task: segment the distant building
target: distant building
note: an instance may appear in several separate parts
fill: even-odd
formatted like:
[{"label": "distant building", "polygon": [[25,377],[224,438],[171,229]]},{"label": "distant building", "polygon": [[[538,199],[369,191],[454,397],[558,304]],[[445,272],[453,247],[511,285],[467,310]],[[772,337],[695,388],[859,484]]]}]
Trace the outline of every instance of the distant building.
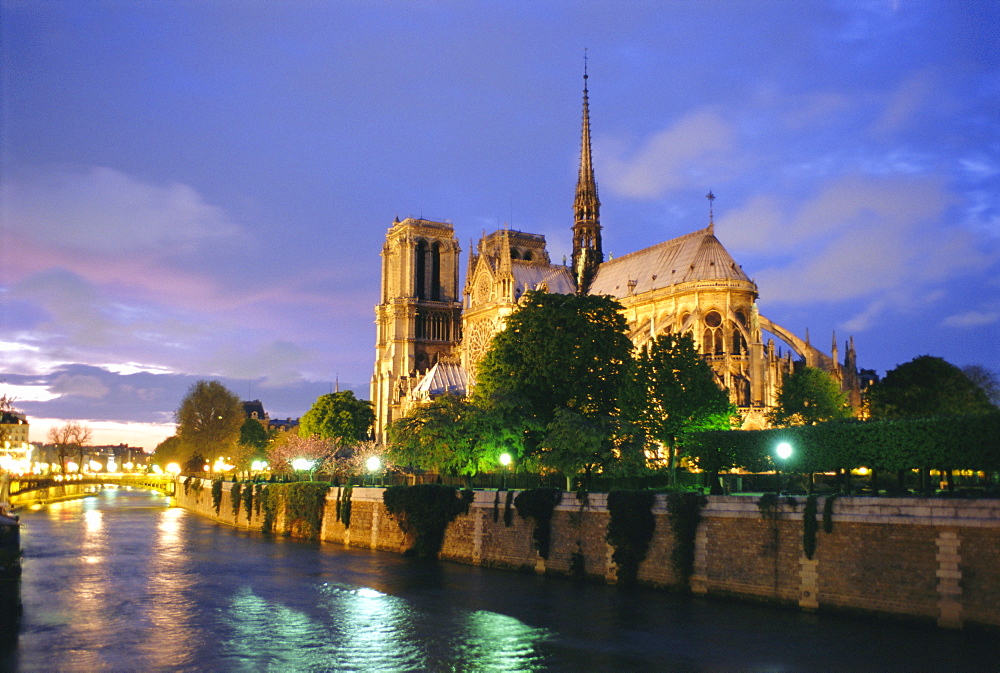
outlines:
[{"label": "distant building", "polygon": [[[380,439],[389,423],[405,415],[413,405],[426,402],[445,392],[464,394],[475,385],[474,373],[491,340],[528,290],[609,295],[622,303],[629,336],[637,348],[664,334],[690,334],[743,417],[743,428],[766,427],[766,413],[774,408],[783,378],[791,373],[796,361],[824,370],[839,382],[855,409],[860,408],[862,387],[852,338],[845,343],[842,363],[835,335],[829,356],[813,346],[807,334],[804,340],[758,312],[758,288],[715,236],[711,191],[706,224],[689,233],[606,262],[602,248],[599,199],[591,155],[589,104],[585,73],[584,78],[580,168],[573,206],[572,264],[551,264],[544,236],[505,229],[484,235],[470,254],[464,289],[459,293],[459,246],[451,223],[396,217],[388,231],[382,253],[381,301],[376,307],[376,356],[371,388],[376,417],[376,434]],[[786,347],[775,347],[775,337]]]},{"label": "distant building", "polygon": [[267,428],[269,418],[267,413],[264,409],[262,402],[259,400],[253,400],[251,401],[243,401],[242,406],[245,414],[248,419],[252,419],[260,421]]},{"label": "distant building", "polygon": [[299,419],[285,418],[287,419],[270,419],[267,428],[269,430],[281,432],[298,432],[299,424]]},{"label": "distant building", "polygon": [[28,444],[29,440],[29,433],[30,425],[27,419],[26,415],[12,411],[0,412],[0,448],[8,448]]}]

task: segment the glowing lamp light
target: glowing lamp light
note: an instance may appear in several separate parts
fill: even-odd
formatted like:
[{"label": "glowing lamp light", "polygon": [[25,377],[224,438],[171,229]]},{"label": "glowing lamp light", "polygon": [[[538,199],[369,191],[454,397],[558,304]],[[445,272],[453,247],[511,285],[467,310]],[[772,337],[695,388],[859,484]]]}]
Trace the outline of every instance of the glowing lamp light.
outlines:
[{"label": "glowing lamp light", "polygon": [[509,453],[504,453],[500,454],[499,459],[500,464],[505,467],[509,466],[512,462],[512,458]]},{"label": "glowing lamp light", "polygon": [[372,472],[379,470],[381,466],[381,462],[379,456],[372,456],[367,459],[366,464],[367,469]]},{"label": "glowing lamp light", "polygon": [[154,464],[152,467],[152,471],[156,474],[161,476],[164,472],[162,468],[158,465]]},{"label": "glowing lamp light", "polygon": [[292,466],[295,470],[300,471],[307,471],[311,469],[314,461],[302,458],[292,460]]},{"label": "glowing lamp light", "polygon": [[251,467],[252,471],[265,471],[268,467],[268,463],[264,461],[257,460],[252,462]]},{"label": "glowing lamp light", "polygon": [[96,472],[100,471],[103,466],[97,461],[91,460],[88,465],[91,471]]},{"label": "glowing lamp light", "polygon": [[166,465],[166,472],[167,472],[175,476],[181,472],[181,466],[177,463],[173,462]]},{"label": "glowing lamp light", "polygon": [[776,453],[778,457],[783,460],[790,458],[793,452],[792,446],[787,442],[780,442],[776,447]]}]

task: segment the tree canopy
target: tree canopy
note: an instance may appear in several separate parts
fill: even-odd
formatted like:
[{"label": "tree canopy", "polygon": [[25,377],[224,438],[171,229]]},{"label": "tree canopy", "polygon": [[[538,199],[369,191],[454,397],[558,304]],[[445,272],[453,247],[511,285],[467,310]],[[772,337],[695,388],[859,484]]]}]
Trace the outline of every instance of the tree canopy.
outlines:
[{"label": "tree canopy", "polygon": [[590,419],[617,415],[619,391],[623,388],[632,345],[626,334],[627,327],[618,302],[607,296],[549,294],[534,290],[523,296],[519,308],[507,318],[505,329],[497,334],[478,368],[474,396],[476,402],[487,408],[499,405],[520,413],[543,427],[552,422],[557,408],[564,407]]},{"label": "tree canopy", "polygon": [[214,458],[231,456],[240,436],[240,429],[245,419],[245,415],[239,397],[217,381],[200,380],[191,386],[175,414],[177,425],[177,435],[184,446],[185,460],[196,454]]},{"label": "tree canopy", "polygon": [[853,415],[847,397],[835,380],[826,372],[817,368],[802,365],[785,378],[780,387],[776,407],[770,415],[771,423],[780,426],[813,425],[823,422],[848,418]]},{"label": "tree canopy", "polygon": [[344,443],[348,443],[370,439],[374,418],[372,402],[357,399],[351,390],[321,395],[307,413],[300,420],[299,433],[303,438],[315,435],[325,438],[335,439]]},{"label": "tree canopy", "polygon": [[388,453],[390,460],[399,465],[440,472],[469,475],[497,467],[500,450],[490,439],[494,434],[488,430],[488,416],[484,410],[469,401],[447,393],[437,398],[427,405],[416,408],[408,415],[390,424],[388,431]]},{"label": "tree canopy", "polygon": [[661,445],[667,454],[667,468],[674,472],[684,439],[692,432],[713,429],[728,429],[737,410],[731,404],[727,393],[717,385],[713,371],[697,351],[693,339],[688,335],[667,334],[656,338],[640,351],[635,360],[635,373],[625,406],[629,417],[647,436]]},{"label": "tree canopy", "polygon": [[886,376],[871,387],[867,394],[870,413],[873,418],[915,418],[983,413],[995,410],[986,392],[969,378],[962,370],[939,357],[922,355],[887,372]]}]

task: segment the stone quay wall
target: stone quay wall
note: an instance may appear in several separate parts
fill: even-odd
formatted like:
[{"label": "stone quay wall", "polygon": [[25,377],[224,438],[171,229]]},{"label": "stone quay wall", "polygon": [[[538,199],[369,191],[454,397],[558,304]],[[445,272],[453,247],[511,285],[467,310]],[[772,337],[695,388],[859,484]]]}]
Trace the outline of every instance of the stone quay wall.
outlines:
[{"label": "stone quay wall", "polygon": [[[929,621],[946,628],[981,627],[1000,629],[1000,501],[893,498],[837,497],[832,504],[832,531],[826,533],[821,522],[825,498],[818,498],[816,549],[811,560],[803,552],[803,497],[792,504],[782,497],[775,518],[764,518],[754,496],[710,496],[695,537],[694,568],[688,584],[693,594],[735,597],[795,606],[805,610],[841,609]],[[468,514],[457,517],[448,527],[439,558],[469,564],[564,575],[582,574],[611,584],[617,580],[612,548],[605,540],[609,518],[605,494],[593,493],[581,504],[574,493],[565,493],[554,514],[549,559],[541,559],[533,544],[534,520],[520,518],[511,504],[510,525],[505,522],[506,492],[477,491]],[[352,488],[349,529],[339,519],[337,505],[346,489],[332,486],[327,496],[320,539],[327,542],[400,553],[413,545],[382,504],[382,488]],[[679,582],[670,561],[674,540],[664,497],[659,496],[653,510],[657,526],[646,560],[639,565],[638,582],[653,587],[676,588]],[[213,507],[209,480],[199,490],[176,487],[177,504],[204,516],[240,528],[260,530],[261,513],[241,511],[234,518],[227,482],[218,514]],[[276,516],[274,534],[296,535],[295,524],[287,524],[281,511]]]}]

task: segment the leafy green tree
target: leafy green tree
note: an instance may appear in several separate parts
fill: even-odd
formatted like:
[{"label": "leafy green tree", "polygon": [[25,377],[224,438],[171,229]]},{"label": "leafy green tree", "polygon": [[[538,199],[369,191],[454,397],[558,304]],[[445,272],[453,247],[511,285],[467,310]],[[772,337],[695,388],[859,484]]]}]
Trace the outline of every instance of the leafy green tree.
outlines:
[{"label": "leafy green tree", "polygon": [[656,338],[640,351],[635,361],[634,385],[627,394],[625,407],[630,420],[663,448],[666,454],[667,466],[672,479],[676,470],[685,440],[691,433],[705,430],[729,428],[736,412],[729,400],[728,394],[716,384],[713,371],[698,352],[690,335],[667,334]]},{"label": "leafy green tree", "polygon": [[238,443],[256,450],[261,450],[265,449],[271,436],[269,432],[259,420],[252,418],[246,418],[240,428],[240,434]]},{"label": "leafy green tree", "polygon": [[309,410],[300,420],[299,433],[303,438],[315,435],[325,438],[335,439],[345,443],[349,443],[370,439],[374,418],[373,406],[371,402],[357,399],[351,390],[321,395]]},{"label": "leafy green tree", "polygon": [[590,418],[565,407],[561,407],[555,410],[553,421],[547,425],[546,433],[539,447],[539,464],[563,473],[566,477],[568,490],[572,490],[572,477],[583,469],[588,483],[591,475],[597,468],[610,464],[614,459],[610,419]]},{"label": "leafy green tree", "polygon": [[390,460],[399,465],[439,472],[471,476],[497,466],[499,453],[491,443],[483,439],[482,429],[484,420],[483,410],[469,401],[447,393],[437,398],[427,405],[419,407],[406,416],[393,422],[388,429],[388,455]]},{"label": "leafy green tree", "polygon": [[783,380],[779,393],[776,407],[770,415],[771,423],[780,426],[813,425],[823,422],[849,418],[853,415],[846,395],[834,379],[827,373],[817,368],[801,366]]},{"label": "leafy green tree", "polygon": [[986,392],[957,367],[938,357],[922,355],[887,372],[886,376],[871,387],[867,395],[870,413],[873,418],[911,418],[984,413],[995,410]]},{"label": "leafy green tree", "polygon": [[175,414],[177,425],[177,435],[183,444],[186,453],[185,460],[195,454],[199,454],[213,458],[232,456],[240,435],[240,429],[245,419],[245,415],[239,397],[217,381],[201,380],[192,385]]},{"label": "leafy green tree", "polygon": [[618,396],[624,385],[633,346],[626,335],[626,322],[621,313],[621,305],[610,297],[551,294],[534,291],[523,296],[521,306],[507,318],[505,329],[496,335],[477,372],[474,399],[485,408],[503,407],[506,413],[525,419],[523,426],[537,443],[538,428],[544,428],[554,420],[556,408],[565,408],[591,419],[618,415]]}]

